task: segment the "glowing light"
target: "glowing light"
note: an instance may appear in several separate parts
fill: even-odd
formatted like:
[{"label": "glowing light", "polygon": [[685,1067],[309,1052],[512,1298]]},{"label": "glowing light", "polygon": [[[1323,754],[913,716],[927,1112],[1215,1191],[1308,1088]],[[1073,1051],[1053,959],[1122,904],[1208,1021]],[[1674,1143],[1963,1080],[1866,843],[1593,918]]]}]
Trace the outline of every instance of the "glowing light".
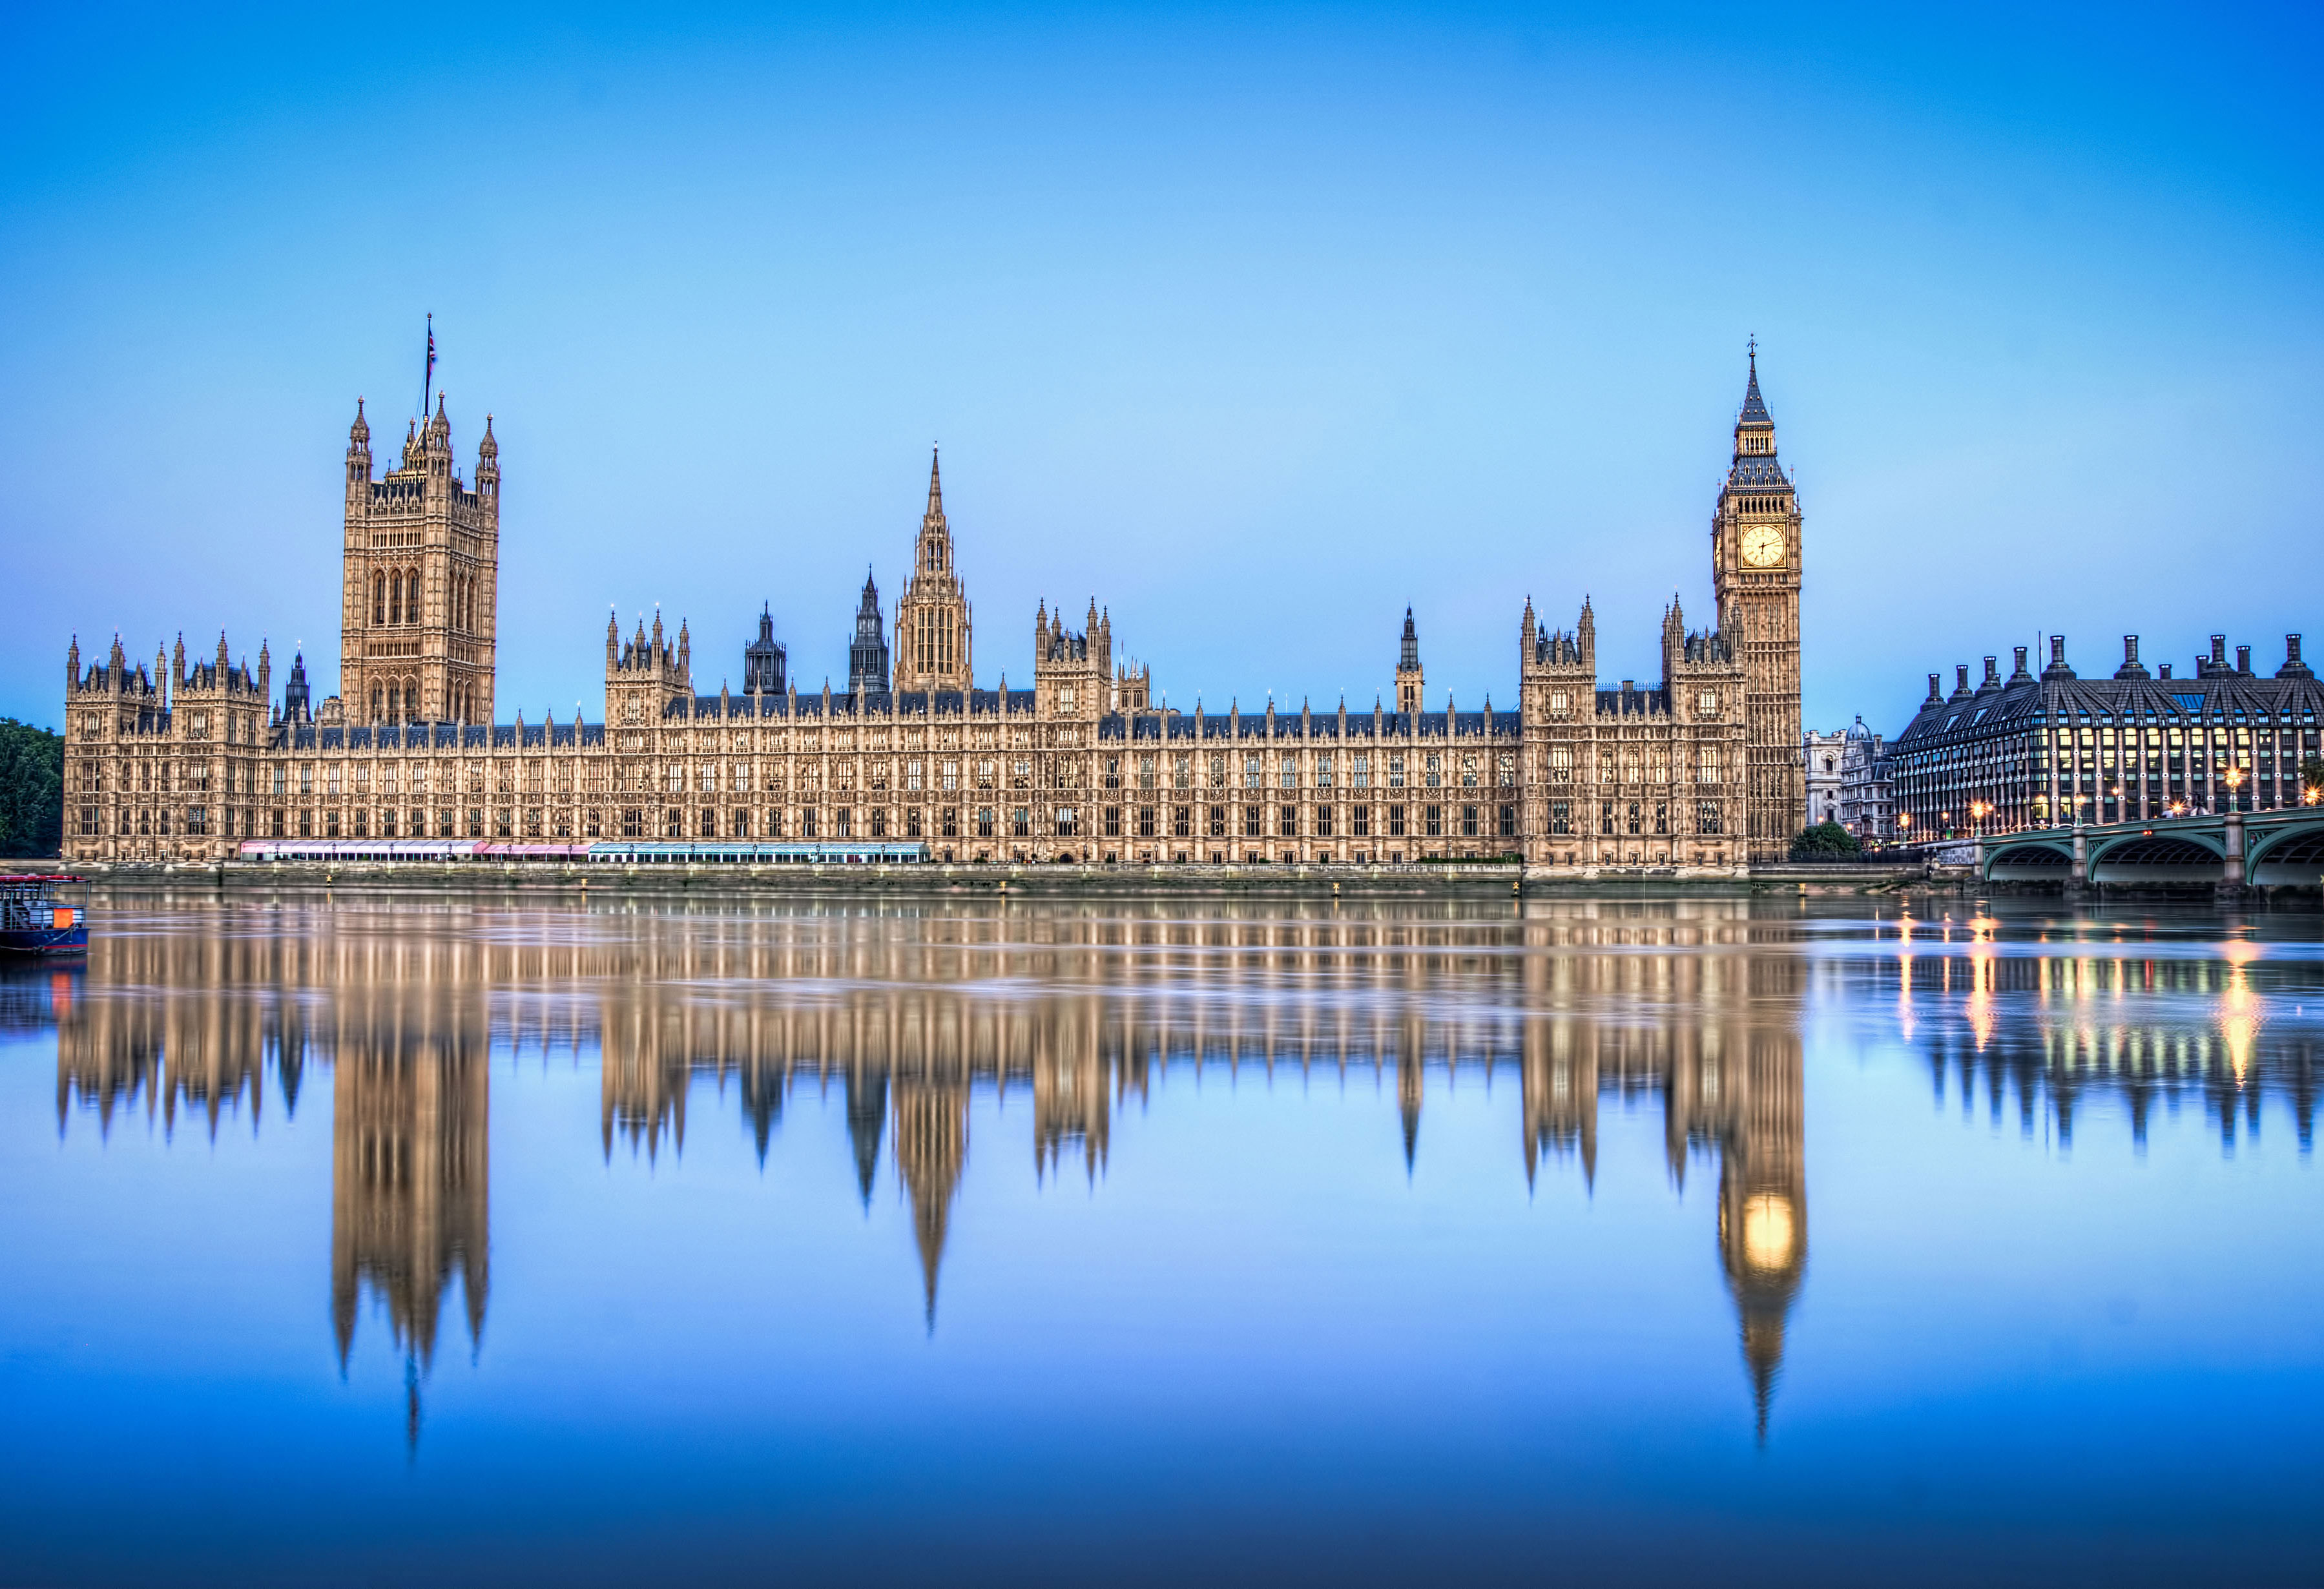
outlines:
[{"label": "glowing light", "polygon": [[1760,1194],[1746,1199],[1743,1213],[1743,1252],[1748,1267],[1758,1270],[1778,1270],[1790,1265],[1795,1251],[1796,1222],[1789,1199],[1775,1194]]}]

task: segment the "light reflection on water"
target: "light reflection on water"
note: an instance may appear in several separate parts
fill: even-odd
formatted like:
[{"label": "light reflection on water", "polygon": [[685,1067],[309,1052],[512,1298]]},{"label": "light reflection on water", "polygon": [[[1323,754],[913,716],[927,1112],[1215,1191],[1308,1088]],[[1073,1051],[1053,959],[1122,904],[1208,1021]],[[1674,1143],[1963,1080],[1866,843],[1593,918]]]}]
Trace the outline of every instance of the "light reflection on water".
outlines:
[{"label": "light reflection on water", "polygon": [[[59,1344],[125,1284],[76,1290],[68,1245],[129,1272],[181,1267],[136,1226],[141,1184],[208,1199],[228,1175],[327,1199],[327,1270],[296,1279],[298,1212],[266,1203],[198,1240],[285,1285],[327,1289],[327,1375],[274,1368],[231,1445],[266,1461],[266,1399],[336,1401],[306,1455],[376,1505],[400,1483],[443,1510],[397,1551],[434,1575],[495,1575],[449,1547],[482,1529],[568,1582],[683,1567],[712,1575],[1075,1577],[1076,1540],[1155,1528],[1146,1488],[1177,1496],[1158,1543],[1105,1575],[1405,1576],[1397,1552],[1481,1577],[1531,1575],[1547,1538],[1573,1563],[1791,1583],[1949,1573],[1977,1554],[1978,1529],[1896,1501],[1812,1504],[1816,1489],[1912,1444],[1911,1427],[1874,1418],[1914,1372],[1903,1332],[1885,1365],[1880,1331],[1826,1343],[1862,1396],[1823,1390],[1785,1439],[1795,1316],[1878,1316],[1917,1277],[1899,1262],[1950,1197],[1974,1210],[2006,1176],[1958,1134],[1967,1119],[2075,1174],[1994,1212],[2054,1252],[2058,1274],[2003,1266],[1965,1317],[2035,1306],[2163,1132],[2217,1132],[2209,1164],[2171,1154],[2177,1195],[2277,1241],[2278,1198],[2309,1199],[2316,1046],[2324,1004],[2313,919],[1824,910],[1780,901],[965,904],[932,901],[707,908],[126,903],[100,926],[87,967],[0,983],[14,1208],[10,1269],[40,1280],[4,1317],[9,1388],[32,1382],[0,1520],[41,1571],[67,1577],[302,1575],[275,1547],[76,1532],[75,1508],[32,1500],[70,1473],[37,1461],[48,1406],[119,1394],[127,1366]],[[888,1435],[833,1437],[822,1521],[790,1516],[749,1566],[726,1554],[764,1519],[691,1484],[719,1545],[620,1544],[624,1510],[672,1505],[632,1443],[717,1446],[733,1431],[692,1398],[737,1371],[715,1316],[765,1305],[718,1229],[645,1215],[678,1187],[715,1187],[799,1269],[760,1349],[828,1371],[820,1396]],[[1355,1384],[1415,1375],[1414,1353],[1523,1365],[1492,1395],[1438,1365],[1418,1371],[1437,1405],[1406,1404],[1320,1446],[1269,1429],[1300,1406],[1278,1345],[1222,1343],[1340,1329],[1348,1296],[1409,1333],[1359,1327],[1326,1351]],[[643,1334],[668,1394],[578,1416],[539,1383],[495,1399],[493,1357],[558,1355],[582,1379],[636,1372],[636,1338],[594,1346],[577,1324],[603,1301],[587,1257],[676,1276]],[[940,1347],[975,1372],[1039,1377],[1045,1353],[1099,1372],[1035,1398],[1106,1448],[1106,1482],[1050,1464],[1008,1414],[942,1424],[908,1386]],[[2217,1560],[2222,1541],[2197,1527],[2160,1540],[2099,1503],[2028,1538],[2028,1578]],[[495,1520],[467,1518],[431,1487],[484,1457],[558,1467],[558,1440],[591,1457],[552,1506],[521,1483]],[[1350,1523],[1382,1496],[1416,1427],[1428,1419],[1444,1493],[1385,1547]],[[150,1379],[106,1438],[171,1443],[169,1404],[252,1372],[182,1366]],[[1270,1444],[1292,1494],[1259,1510],[1273,1544],[1181,1467],[1233,1469]],[[897,1462],[914,1473],[912,1506],[956,1530],[943,1556],[842,1526],[885,1505]],[[2235,1536],[2257,1582],[2317,1541],[2313,1514]],[[2282,1319],[2300,1343],[2273,1359],[2275,1395],[2314,1396],[2324,1355],[2312,1320]],[[1492,1463],[1506,1419],[1571,1421],[1582,1446]],[[1071,1187],[1096,1227],[1070,1266],[1032,1240]],[[56,1149],[29,1162],[32,1058],[51,1039]],[[1195,1348],[1137,1344],[1156,1290],[1183,1292]],[[323,1504],[309,1548],[384,1566],[355,1519]],[[381,1365],[396,1373],[401,1481],[375,1470]],[[1170,1363],[1176,1401],[1123,1408],[1102,1382]],[[1843,1257],[1811,1262],[1811,1196],[1841,1199]],[[1500,1276],[1540,1258],[1553,1222],[1586,1233],[1557,1274]],[[986,1495],[982,1461],[1056,1481],[1064,1493]],[[2171,1390],[2168,1344],[2113,1382],[2118,1396]],[[1313,1297],[1234,1273],[1265,1262],[1314,1267]],[[286,1147],[327,1110],[327,1167],[304,1172]],[[1255,1168],[1236,1118],[1264,1112],[1278,1136]],[[2101,1252],[2081,1275],[2120,1316],[2122,1280]],[[2092,1175],[2073,1147],[2095,1116],[2111,1168]],[[2195,1418],[2144,1432],[2158,1455],[2200,1435]],[[1063,1316],[1126,1339],[1053,1346]],[[1728,1341],[1723,1392],[1705,1346],[1714,1305]],[[2255,1196],[2231,1169],[2256,1152],[2270,1178]],[[2207,1260],[2165,1229],[2163,1267]],[[946,1285],[973,1288],[957,1347]],[[1906,1108],[1893,1084],[1912,1076],[1939,1106]],[[521,1217],[495,1227],[495,1166]],[[198,1283],[169,1307],[227,1314]],[[1764,1550],[1738,1568],[1720,1542],[1748,1536]],[[1863,1558],[1817,1538],[1844,1521]],[[464,1372],[436,1396],[451,1337]],[[2279,1474],[2319,1475],[2304,1449]]]}]

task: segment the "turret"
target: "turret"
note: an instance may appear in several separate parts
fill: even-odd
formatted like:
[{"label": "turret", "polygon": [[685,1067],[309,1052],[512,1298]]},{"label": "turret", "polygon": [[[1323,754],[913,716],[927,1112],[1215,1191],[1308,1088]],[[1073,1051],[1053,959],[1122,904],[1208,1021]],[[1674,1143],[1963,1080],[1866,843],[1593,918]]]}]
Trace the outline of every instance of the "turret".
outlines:
[{"label": "turret", "polygon": [[1403,714],[1416,713],[1423,709],[1424,679],[1415,621],[1411,608],[1407,606],[1400,643],[1399,659],[1395,677],[1397,711]]},{"label": "turret", "polygon": [[878,590],[871,570],[867,568],[866,581],[862,592],[850,647],[849,695],[860,702],[889,695],[889,656]]},{"label": "turret", "polygon": [[484,430],[479,445],[475,481],[477,493],[482,495],[496,496],[500,482],[497,443],[493,428],[493,416],[488,412]]},{"label": "turret", "polygon": [[294,724],[310,721],[312,716],[310,692],[303,664],[303,651],[297,651],[284,693],[282,709],[282,721]]},{"label": "turret", "polygon": [[743,690],[745,694],[782,696],[786,690],[787,649],[775,640],[770,605],[763,605],[756,639],[744,649]]},{"label": "turret", "polygon": [[650,639],[641,616],[632,640],[616,653],[610,642],[616,631],[610,624],[606,691],[605,721],[610,725],[657,722],[676,707],[690,708],[694,697],[690,670],[690,637],[683,620],[675,647],[667,640],[658,610]]},{"label": "turret", "polygon": [[373,474],[369,426],[364,411],[364,400],[359,396],[356,414],[350,429],[346,461],[347,494],[351,504],[359,505],[358,498],[367,498]]},{"label": "turret", "polygon": [[1092,718],[1109,709],[1109,694],[1117,687],[1110,673],[1110,650],[1106,639],[1106,624],[1093,597],[1084,631],[1077,633],[1064,627],[1061,610],[1051,614],[1044,601],[1037,607],[1035,661],[1036,711],[1052,716]]},{"label": "turret", "polygon": [[451,452],[449,437],[450,428],[445,407],[445,395],[439,392],[437,395],[438,409],[426,426],[423,439],[425,452],[431,463],[430,475],[448,478]]}]

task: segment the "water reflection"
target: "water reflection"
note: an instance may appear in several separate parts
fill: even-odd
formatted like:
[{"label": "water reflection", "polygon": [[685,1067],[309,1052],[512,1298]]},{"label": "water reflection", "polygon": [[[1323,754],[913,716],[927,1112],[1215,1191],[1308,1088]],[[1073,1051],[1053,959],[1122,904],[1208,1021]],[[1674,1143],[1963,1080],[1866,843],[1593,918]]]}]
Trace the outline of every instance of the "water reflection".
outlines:
[{"label": "water reflection", "polygon": [[1864,957],[1865,980],[1895,1007],[1899,1032],[1925,1053],[1940,1104],[1950,1088],[1968,1110],[1982,1091],[1991,1122],[1998,1125],[2011,1107],[2024,1133],[2045,1122],[2063,1147],[2073,1143],[2078,1107],[2095,1098],[2124,1104],[2133,1142],[2144,1145],[2156,1105],[2173,1113],[2192,1101],[2216,1120],[2224,1150],[2260,1129],[2266,1097],[2287,1104],[2301,1153],[2311,1150],[2319,1058],[2312,1012],[2324,1016],[2324,983],[2314,957],[2254,941],[2242,922],[2208,923],[2225,941],[2148,921],[2095,929],[2089,923],[1973,918],[1956,923],[1893,922],[1877,929],[1891,956]]},{"label": "water reflection", "polygon": [[484,986],[420,981],[359,982],[338,989],[331,1003],[331,1052],[334,1067],[331,1283],[333,1328],[343,1372],[352,1346],[360,1298],[366,1293],[385,1310],[392,1336],[406,1356],[407,1437],[416,1441],[420,1418],[419,1381],[432,1363],[443,1300],[456,1270],[460,1280],[472,1350],[480,1346],[489,1292],[489,1023]]},{"label": "water reflection", "polygon": [[1100,1183],[1113,1151],[1115,1119],[1186,1071],[1370,1076],[1396,1100],[1405,1173],[1423,1159],[1429,1094],[1467,1074],[1516,1080],[1519,1100],[1508,1195],[1524,1197],[1547,1166],[1595,1185],[1601,1109],[1660,1108],[1665,1167],[1676,1192],[1699,1163],[1716,1166],[1715,1242],[1762,1439],[1809,1259],[1802,1027],[1821,990],[1895,1015],[1870,1040],[1910,1042],[1965,1103],[1981,1087],[1997,1121],[2009,1092],[2028,1125],[2045,1102],[2065,1142],[2078,1101],[2102,1088],[2126,1096],[2140,1140],[2153,1101],[2200,1094],[2227,1138],[2255,1128],[2263,1090],[2286,1094],[2308,1143],[2315,1058],[2303,1028],[2279,1033],[2265,1018],[2271,969],[2251,956],[2080,943],[2075,928],[1849,920],[1821,939],[1788,911],[1739,901],[1609,906],[1529,904],[1496,919],[1400,904],[805,908],[791,911],[420,910],[345,903],[262,910],[169,910],[99,938],[82,980],[15,985],[2,1009],[58,1024],[58,1129],[79,1110],[104,1133],[134,1113],[166,1133],[293,1113],[316,1067],[332,1075],[331,1324],[343,1366],[368,1302],[408,1362],[410,1433],[456,1279],[472,1352],[481,1348],[490,1293],[491,1057],[595,1058],[601,1079],[598,1154],[655,1160],[685,1149],[690,1102],[729,1098],[762,1164],[788,1105],[835,1093],[859,1196],[868,1208],[885,1150],[911,1211],[925,1327],[933,1333],[954,1209],[969,1159],[973,1098],[1030,1095],[1032,1175]]}]

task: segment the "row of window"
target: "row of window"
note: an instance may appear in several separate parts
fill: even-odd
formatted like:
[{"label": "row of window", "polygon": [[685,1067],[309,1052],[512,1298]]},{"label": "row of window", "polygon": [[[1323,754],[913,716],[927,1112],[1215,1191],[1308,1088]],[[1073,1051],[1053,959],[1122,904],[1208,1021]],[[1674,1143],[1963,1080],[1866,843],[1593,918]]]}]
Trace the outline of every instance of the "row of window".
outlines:
[{"label": "row of window", "polygon": [[[600,828],[616,824],[622,837],[847,838],[857,836],[919,838],[996,837],[1003,826],[1013,837],[1034,836],[1037,814],[1032,807],[908,808],[898,815],[876,807],[860,816],[852,807],[797,812],[795,835],[785,835],[785,814],[778,808],[767,812],[627,808],[609,819],[594,811],[493,810],[490,836],[565,837],[605,837]],[[1507,802],[1497,807],[1471,804],[1351,808],[1340,832],[1341,814],[1330,807],[1314,808],[1307,824],[1300,806],[1104,806],[1098,814],[1102,836],[1154,838],[1228,837],[1231,827],[1243,838],[1370,838],[1378,826],[1383,837],[1518,837],[1518,807]],[[484,808],[397,810],[355,811],[222,813],[225,836],[378,837],[487,837],[487,812]],[[118,833],[124,837],[170,835],[170,808],[141,808],[118,813]],[[1606,803],[1603,832],[1669,833],[1668,803],[1654,804],[1651,830],[1641,827],[1643,805],[1629,803],[1627,830],[1617,828],[1617,803]],[[1084,815],[1074,808],[1060,808],[1048,826],[1057,838],[1081,836]],[[208,833],[208,808],[197,805],[185,808],[184,831],[190,836]],[[99,833],[99,807],[81,807],[79,832],[92,837]],[[1569,803],[1552,805],[1552,832],[1572,832]],[[1718,805],[1705,802],[1699,833],[1719,833]]]},{"label": "row of window", "polygon": [[[422,588],[420,570],[414,568],[374,572],[371,623],[374,627],[418,625],[422,620]],[[483,597],[481,575],[455,571],[447,576],[447,593],[448,626],[456,631],[474,633]]]},{"label": "row of window", "polygon": [[[1684,831],[1684,804],[1666,801],[1598,801],[1598,834],[1606,836],[1667,836]],[[1552,836],[1579,835],[1588,831],[1589,806],[1585,802],[1578,818],[1572,802],[1557,800],[1549,803],[1548,829]],[[1694,801],[1693,831],[1698,836],[1721,836],[1724,831],[1722,807],[1717,800]]]}]

